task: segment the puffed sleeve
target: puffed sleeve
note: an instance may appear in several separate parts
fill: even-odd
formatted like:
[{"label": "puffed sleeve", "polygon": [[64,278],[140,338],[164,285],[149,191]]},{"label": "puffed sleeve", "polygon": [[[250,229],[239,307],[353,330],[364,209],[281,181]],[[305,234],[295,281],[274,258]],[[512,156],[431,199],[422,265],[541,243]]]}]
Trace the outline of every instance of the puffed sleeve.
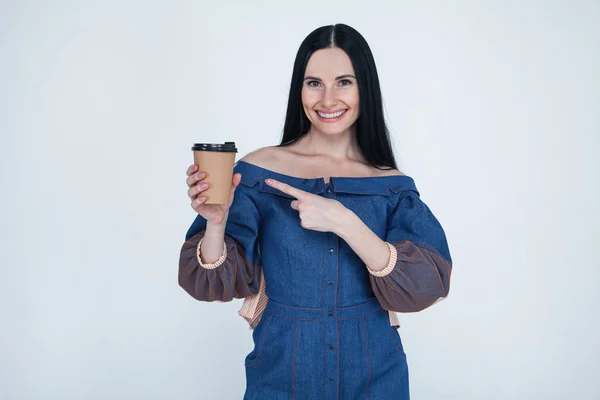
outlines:
[{"label": "puffed sleeve", "polygon": [[370,270],[370,281],[375,294],[384,309],[399,312],[415,312],[427,308],[448,295],[452,268],[452,262],[445,234],[439,222],[416,192],[411,191],[402,194],[388,219],[387,231],[385,239],[390,249],[390,262],[384,270],[376,272]]},{"label": "puffed sleeve", "polygon": [[180,254],[178,280],[181,287],[193,297],[201,301],[218,301],[225,302],[230,301],[234,298],[242,298],[258,293],[260,286],[260,270],[261,266],[258,240],[259,212],[251,196],[250,189],[241,183],[236,189],[233,202],[230,208],[225,230],[225,248],[220,265],[208,266],[202,263],[198,253],[199,244],[204,235],[207,221],[198,214],[187,233]]}]

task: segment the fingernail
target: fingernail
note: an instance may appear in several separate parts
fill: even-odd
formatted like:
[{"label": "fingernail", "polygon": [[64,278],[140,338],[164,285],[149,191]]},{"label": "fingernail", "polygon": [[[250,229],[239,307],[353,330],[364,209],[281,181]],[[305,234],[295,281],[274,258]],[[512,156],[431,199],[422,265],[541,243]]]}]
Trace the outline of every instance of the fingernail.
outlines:
[{"label": "fingernail", "polygon": [[268,184],[272,184],[274,182],[270,179],[267,179],[264,181]]}]

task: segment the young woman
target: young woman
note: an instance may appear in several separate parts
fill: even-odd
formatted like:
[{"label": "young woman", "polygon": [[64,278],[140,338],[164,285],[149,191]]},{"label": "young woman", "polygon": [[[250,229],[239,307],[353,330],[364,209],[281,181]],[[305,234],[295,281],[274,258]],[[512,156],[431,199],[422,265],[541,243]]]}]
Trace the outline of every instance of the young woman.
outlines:
[{"label": "young woman", "polygon": [[281,144],[257,150],[236,163],[229,205],[203,205],[204,175],[194,164],[187,171],[188,194],[198,215],[188,231],[180,255],[179,284],[199,301],[230,301],[234,298],[245,298],[239,314],[248,321],[253,332],[254,348],[245,359],[247,384],[244,399],[276,400],[283,399],[409,399],[409,383],[406,357],[398,331],[396,312],[415,312],[425,309],[448,295],[452,261],[443,228],[419,195],[413,179],[398,171],[383,116],[381,93],[374,58],[364,38],[353,28],[341,24],[315,29],[302,43],[295,59],[283,136]]}]

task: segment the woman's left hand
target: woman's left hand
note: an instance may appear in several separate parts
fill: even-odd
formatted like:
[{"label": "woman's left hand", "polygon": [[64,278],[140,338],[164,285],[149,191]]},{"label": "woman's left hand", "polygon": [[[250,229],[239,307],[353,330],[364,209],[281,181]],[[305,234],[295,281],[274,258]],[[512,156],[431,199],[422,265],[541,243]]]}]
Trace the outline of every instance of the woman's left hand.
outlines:
[{"label": "woman's left hand", "polygon": [[303,228],[323,232],[332,232],[338,234],[341,230],[348,222],[351,211],[338,201],[334,199],[325,198],[296,188],[287,184],[271,179],[264,180],[268,185],[277,189],[295,198],[291,203],[291,207],[299,212],[300,219],[300,223]]}]

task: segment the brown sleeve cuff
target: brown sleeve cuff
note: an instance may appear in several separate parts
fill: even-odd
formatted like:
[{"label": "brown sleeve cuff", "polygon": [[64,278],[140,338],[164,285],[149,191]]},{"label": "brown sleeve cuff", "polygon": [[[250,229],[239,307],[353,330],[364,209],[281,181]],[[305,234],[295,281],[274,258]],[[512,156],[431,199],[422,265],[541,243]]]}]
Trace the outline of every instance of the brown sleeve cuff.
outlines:
[{"label": "brown sleeve cuff", "polygon": [[212,268],[203,268],[198,258],[198,250],[200,241],[204,235],[204,229],[184,242],[180,254],[178,279],[180,286],[196,299],[202,301],[220,301],[225,302],[230,301],[234,298],[243,298],[259,291],[260,277],[260,261],[253,262],[247,259],[241,246],[232,238],[225,236],[225,244],[224,253],[226,257],[218,267]]},{"label": "brown sleeve cuff", "polygon": [[396,250],[397,259],[394,265],[388,273],[381,276],[370,275],[372,289],[379,300],[383,308],[390,311],[405,312],[414,312],[422,310],[434,304],[448,295],[452,265],[435,250],[427,246],[420,246],[408,241],[392,244]]}]

